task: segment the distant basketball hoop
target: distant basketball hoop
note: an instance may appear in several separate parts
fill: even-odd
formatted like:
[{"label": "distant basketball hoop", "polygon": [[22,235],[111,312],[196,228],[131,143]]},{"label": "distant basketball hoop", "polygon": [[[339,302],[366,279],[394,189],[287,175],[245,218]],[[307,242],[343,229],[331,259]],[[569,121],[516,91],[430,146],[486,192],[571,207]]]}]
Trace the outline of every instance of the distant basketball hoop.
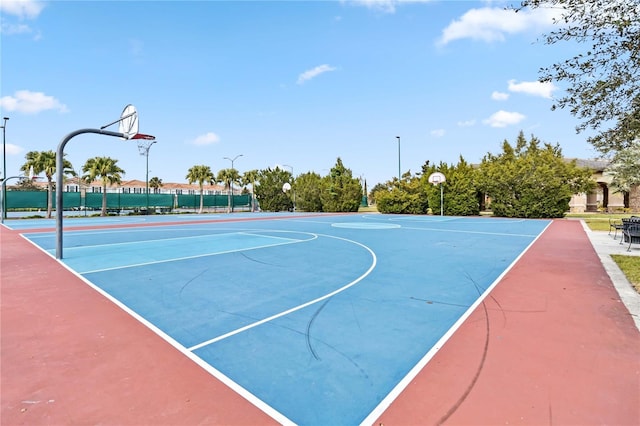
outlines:
[{"label": "distant basketball hoop", "polygon": [[439,172],[433,172],[428,178],[428,182],[434,185],[435,186],[440,185],[441,198],[440,203],[441,216],[443,216],[443,188],[442,184],[447,181],[446,180],[445,175]]},{"label": "distant basketball hoop", "polygon": [[439,172],[433,172],[428,178],[428,182],[433,184],[436,185],[444,183],[446,180],[445,175]]}]

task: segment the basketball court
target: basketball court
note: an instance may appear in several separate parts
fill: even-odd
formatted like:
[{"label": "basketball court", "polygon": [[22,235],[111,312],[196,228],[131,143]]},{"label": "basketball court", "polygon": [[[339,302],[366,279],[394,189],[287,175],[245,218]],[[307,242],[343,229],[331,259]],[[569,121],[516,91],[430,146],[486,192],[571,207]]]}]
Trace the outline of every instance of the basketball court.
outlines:
[{"label": "basketball court", "polygon": [[63,259],[56,261],[56,232],[43,221],[19,220],[2,229],[2,421],[7,424],[82,423],[155,424],[389,424],[602,423],[633,424],[638,417],[639,334],[577,222],[509,219],[382,215],[231,214],[65,219]]}]

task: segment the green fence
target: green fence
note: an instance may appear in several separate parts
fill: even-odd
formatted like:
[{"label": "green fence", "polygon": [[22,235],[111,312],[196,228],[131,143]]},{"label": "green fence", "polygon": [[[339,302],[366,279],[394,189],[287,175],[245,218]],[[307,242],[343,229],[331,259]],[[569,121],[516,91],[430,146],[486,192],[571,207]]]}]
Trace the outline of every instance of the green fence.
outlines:
[{"label": "green fence", "polygon": [[[203,207],[210,209],[218,209],[227,208],[230,201],[228,195],[203,195]],[[178,195],[176,207],[186,209],[199,209],[200,205],[200,194],[190,194],[188,195]],[[231,200],[232,205],[236,208],[249,208],[251,204],[251,194],[243,194],[241,195],[234,195]]]},{"label": "green fence", "polygon": [[[107,209],[114,210],[134,210],[150,208],[171,209],[175,208],[190,209],[200,209],[200,195],[146,194],[112,193],[107,193]],[[29,210],[36,209],[47,210],[47,191],[6,191],[6,202],[7,210]],[[102,206],[103,193],[97,193],[63,192],[63,204],[65,210],[100,210]],[[229,200],[227,195],[203,195],[203,207],[210,209],[218,209],[227,208]],[[248,209],[251,205],[251,196],[247,194],[232,196],[232,202],[235,209]],[[52,195],[52,206],[55,210],[56,202],[56,196],[55,191]]]},{"label": "green fence", "polygon": [[[148,206],[151,208],[157,207],[162,208],[173,208],[173,204],[174,196],[170,194],[139,194],[117,193],[107,193],[107,209],[118,209],[122,210],[146,208]],[[87,193],[84,200],[84,207],[97,210],[102,209],[102,204],[103,194],[99,193]],[[67,208],[66,201],[65,208]]]}]

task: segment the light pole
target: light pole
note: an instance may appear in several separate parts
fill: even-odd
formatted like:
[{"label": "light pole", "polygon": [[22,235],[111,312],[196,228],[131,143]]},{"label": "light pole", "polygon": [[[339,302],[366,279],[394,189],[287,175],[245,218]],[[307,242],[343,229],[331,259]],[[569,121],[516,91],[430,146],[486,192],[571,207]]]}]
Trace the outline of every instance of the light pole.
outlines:
[{"label": "light pole", "polygon": [[[22,175],[18,176],[14,176],[3,178],[1,185],[1,189],[0,196],[2,200],[1,204],[4,206],[5,196],[6,192],[6,188],[7,182],[11,179],[22,179],[26,177]],[[4,214],[4,210],[3,208],[3,213],[1,217],[0,222],[3,223],[6,218]]]},{"label": "light pole", "polygon": [[400,149],[400,136],[396,136],[398,143],[398,184],[400,184],[401,174],[401,163],[400,158],[401,160]]},{"label": "light pole", "polygon": [[139,150],[141,155],[144,155],[146,158],[146,214],[149,215],[149,175],[148,177],[149,171],[149,151],[152,145],[157,142],[154,140],[150,142],[147,141],[146,143],[141,140],[138,145]]},{"label": "light pole", "polygon": [[[233,205],[232,201],[233,193],[233,179],[231,176],[230,183],[230,190],[228,194],[228,208],[229,212],[233,212]],[[238,154],[240,155],[236,155],[233,159],[228,157],[224,157],[224,159],[228,159],[231,163],[231,171],[235,170],[234,167],[234,163],[236,159],[244,155],[242,154]]]},{"label": "light pole", "polygon": [[[6,124],[10,117],[3,117],[3,123],[2,127],[3,131],[3,169],[2,176],[3,182],[7,178],[6,153]],[[6,201],[3,196],[2,205],[2,220],[6,219]]]},{"label": "light pole", "polygon": [[[293,197],[293,210],[295,213],[296,209],[295,190],[296,189],[292,189]],[[289,167],[291,170],[292,183],[293,183],[295,179],[294,176],[293,167],[289,165],[284,164],[283,166],[285,167]]]}]

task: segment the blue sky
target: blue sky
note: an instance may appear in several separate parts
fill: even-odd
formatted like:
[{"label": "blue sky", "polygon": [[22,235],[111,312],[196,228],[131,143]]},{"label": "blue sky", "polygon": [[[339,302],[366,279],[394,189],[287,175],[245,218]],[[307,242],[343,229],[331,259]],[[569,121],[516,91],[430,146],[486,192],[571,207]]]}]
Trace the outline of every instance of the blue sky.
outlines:
[{"label": "blue sky", "polygon": [[[28,151],[56,150],[63,137],[77,129],[101,127],[118,119],[126,104],[134,104],[139,114],[140,132],[155,135],[158,141],[150,149],[148,174],[169,182],[184,182],[189,167],[205,163],[215,172],[231,166],[230,157],[239,171],[287,165],[297,175],[311,170],[325,176],[339,156],[356,177],[363,177],[370,187],[398,176],[398,135],[401,148],[401,170],[417,172],[426,160],[456,164],[460,156],[475,164],[488,152],[499,153],[504,139],[513,143],[520,131],[561,147],[566,157],[592,158],[598,156],[582,135],[575,134],[576,119],[566,111],[551,111],[553,98],[562,95],[562,85],[537,83],[538,69],[576,54],[576,45],[546,46],[538,39],[551,28],[552,10],[513,14],[503,8],[513,1],[155,1],[1,1],[1,67],[0,112],[10,118],[6,127],[7,176],[17,175]],[[66,144],[65,155],[79,172],[86,159],[100,155],[115,158],[126,173],[123,178],[145,180],[146,163],[135,142],[101,135],[80,135]]]}]

